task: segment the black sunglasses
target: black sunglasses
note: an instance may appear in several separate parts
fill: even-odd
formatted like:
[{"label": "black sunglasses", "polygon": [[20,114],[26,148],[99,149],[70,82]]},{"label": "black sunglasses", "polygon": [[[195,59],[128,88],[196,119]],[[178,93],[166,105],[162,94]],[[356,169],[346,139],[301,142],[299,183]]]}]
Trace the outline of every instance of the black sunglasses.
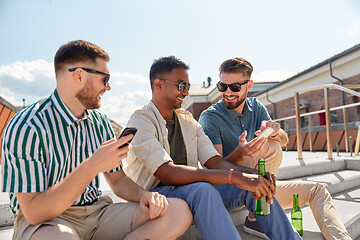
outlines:
[{"label": "black sunglasses", "polygon": [[179,82],[181,83],[176,83],[169,81],[168,80],[159,78],[160,80],[165,81],[178,86],[179,91],[182,92],[185,90],[186,87],[188,91],[189,91],[191,84],[184,81]]},{"label": "black sunglasses", "polygon": [[239,92],[241,90],[241,86],[248,83],[251,80],[246,80],[246,81],[242,83],[238,83],[226,84],[219,81],[216,85],[219,91],[221,92],[225,92],[227,90],[228,86],[232,92]]},{"label": "black sunglasses", "polygon": [[104,81],[104,83],[105,87],[108,83],[110,78],[110,74],[109,74],[95,70],[87,68],[81,67],[76,67],[68,69],[69,72],[72,72],[79,68],[84,70],[85,71],[89,73],[96,74],[100,75],[105,76]]}]

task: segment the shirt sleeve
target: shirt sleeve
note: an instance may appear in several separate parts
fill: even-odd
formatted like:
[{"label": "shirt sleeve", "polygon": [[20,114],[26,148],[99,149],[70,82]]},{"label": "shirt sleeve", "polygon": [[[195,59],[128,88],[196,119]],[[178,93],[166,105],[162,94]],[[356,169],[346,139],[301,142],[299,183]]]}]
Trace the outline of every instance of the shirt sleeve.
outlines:
[{"label": "shirt sleeve", "polygon": [[216,156],[220,156],[220,155],[214,147],[212,142],[211,142],[209,138],[205,133],[203,129],[199,123],[195,121],[197,129],[198,152],[200,164],[204,165],[205,164],[207,160],[208,160],[212,157]]},{"label": "shirt sleeve", "polygon": [[[148,171],[153,175],[159,167],[166,162],[173,161],[169,154],[165,150],[162,145],[159,141],[159,139],[167,139],[167,136],[162,136],[160,131],[158,131],[159,127],[156,118],[151,115],[151,113],[145,112],[141,113],[135,112],[130,119],[127,126],[137,128],[137,132],[132,141],[131,144],[132,145],[131,154],[135,155],[138,160],[142,162]],[[141,171],[141,169],[138,170]]]},{"label": "shirt sleeve", "polygon": [[222,143],[221,134],[221,130],[220,130],[218,125],[214,124],[215,121],[216,123],[216,118],[215,120],[213,116],[212,118],[209,114],[203,113],[202,115],[201,113],[199,120],[199,124],[202,126],[203,130],[205,133],[209,138],[214,145],[217,144],[224,144]]},{"label": "shirt sleeve", "polygon": [[3,192],[44,192],[47,188],[47,178],[44,155],[45,154],[44,143],[41,137],[41,130],[29,126],[20,122],[12,121],[12,123],[6,128],[2,143],[1,152],[1,157],[3,181]]}]

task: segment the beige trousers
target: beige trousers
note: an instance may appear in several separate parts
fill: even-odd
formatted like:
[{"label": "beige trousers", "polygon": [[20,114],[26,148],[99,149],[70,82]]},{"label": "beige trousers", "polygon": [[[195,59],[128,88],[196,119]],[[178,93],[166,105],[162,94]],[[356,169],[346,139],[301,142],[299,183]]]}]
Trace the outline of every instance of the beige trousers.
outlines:
[{"label": "beige trousers", "polygon": [[[319,183],[307,181],[282,181],[278,180],[277,183],[276,197],[280,204],[285,209],[292,209],[293,193],[299,193],[299,202],[300,206],[309,205],[316,221],[323,235],[327,240],[332,239],[342,239],[351,240],[351,239],[335,207],[331,196],[327,190],[326,187]],[[258,158],[265,158],[265,163],[266,171],[276,174],[281,163],[283,155],[281,147],[277,141],[271,140],[267,140],[266,144],[258,155],[254,157],[246,157],[240,165],[252,168],[257,168]]]}]

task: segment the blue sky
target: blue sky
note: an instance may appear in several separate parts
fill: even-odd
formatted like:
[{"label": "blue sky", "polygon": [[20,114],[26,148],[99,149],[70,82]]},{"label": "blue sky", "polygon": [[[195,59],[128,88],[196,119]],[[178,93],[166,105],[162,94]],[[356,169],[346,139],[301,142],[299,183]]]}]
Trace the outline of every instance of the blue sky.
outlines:
[{"label": "blue sky", "polygon": [[269,0],[253,1],[231,0],[184,0],[180,1],[160,0],[115,1],[77,0],[0,0],[0,96],[16,105],[20,105],[25,97],[27,105],[51,93],[55,86],[53,67],[53,57],[60,45],[74,39],[84,39],[99,45],[107,51],[111,58],[109,66],[112,77],[110,81],[112,90],[103,96],[103,111],[111,118],[124,126],[132,111],[149,102],[151,95],[148,78],[148,72],[153,60],[162,56],[175,55],[190,65],[189,76],[192,84],[201,84],[209,75],[216,83],[218,79],[217,69],[223,60],[234,57],[243,57],[251,62],[254,67],[253,80],[283,80],[357,44],[360,43],[360,0],[316,0],[291,1],[281,0],[273,1]]}]

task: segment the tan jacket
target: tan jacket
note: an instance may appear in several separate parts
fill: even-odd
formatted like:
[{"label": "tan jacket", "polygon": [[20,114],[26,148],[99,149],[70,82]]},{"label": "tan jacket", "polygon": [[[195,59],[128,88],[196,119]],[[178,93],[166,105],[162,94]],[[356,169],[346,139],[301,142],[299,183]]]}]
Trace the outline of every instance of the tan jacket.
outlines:
[{"label": "tan jacket", "polygon": [[[170,156],[170,149],[168,141],[168,132],[165,124],[167,123],[151,100],[149,104],[138,110],[133,113],[128,122],[126,127],[136,127],[138,131],[133,139],[131,143],[132,147],[125,161],[123,161],[123,168],[125,172],[132,180],[145,189],[150,190],[156,186],[160,181],[153,176],[159,166],[172,160]],[[186,149],[188,166],[198,167],[198,161],[203,165],[207,160],[216,155],[219,155],[212,143],[203,130],[199,123],[192,117],[191,113],[185,110],[178,109],[174,112],[177,114],[180,124]]]}]

